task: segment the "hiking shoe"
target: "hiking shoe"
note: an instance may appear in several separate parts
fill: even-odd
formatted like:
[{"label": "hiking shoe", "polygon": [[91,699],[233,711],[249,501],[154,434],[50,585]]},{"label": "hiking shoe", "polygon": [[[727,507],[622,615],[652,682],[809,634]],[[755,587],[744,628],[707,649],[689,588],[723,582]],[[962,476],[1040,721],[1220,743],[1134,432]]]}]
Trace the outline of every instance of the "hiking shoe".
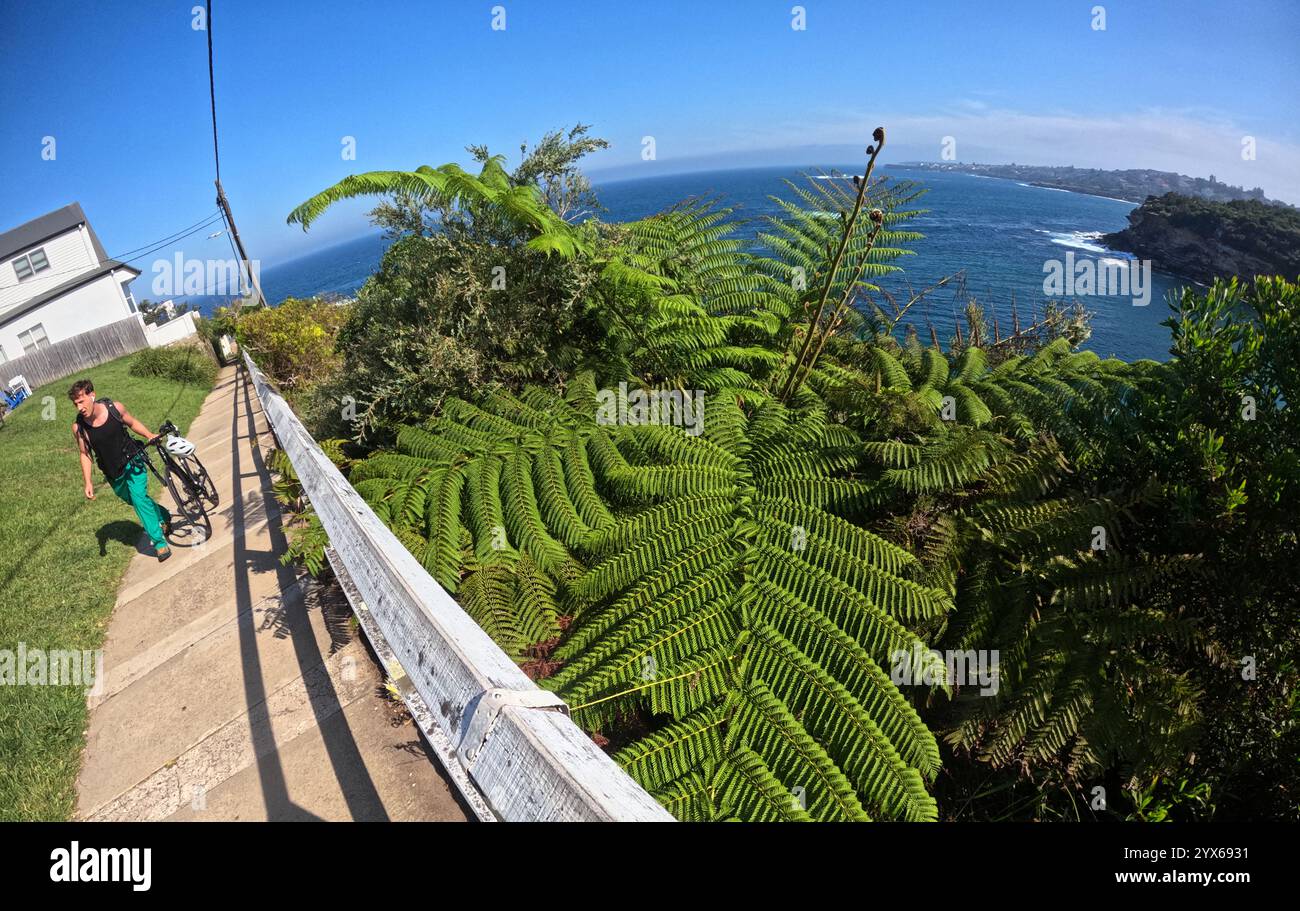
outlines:
[{"label": "hiking shoe", "polygon": [[157,559],[161,562],[169,558],[172,554],[171,548],[164,548],[156,551]]}]

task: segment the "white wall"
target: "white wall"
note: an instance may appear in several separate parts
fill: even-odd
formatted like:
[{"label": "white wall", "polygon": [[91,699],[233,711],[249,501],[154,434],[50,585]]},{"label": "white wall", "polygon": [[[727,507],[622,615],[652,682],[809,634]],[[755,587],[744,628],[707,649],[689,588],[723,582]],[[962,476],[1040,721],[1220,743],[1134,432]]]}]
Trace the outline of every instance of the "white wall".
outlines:
[{"label": "white wall", "polygon": [[50,342],[55,343],[70,337],[126,318],[131,312],[120,285],[134,276],[132,272],[121,270],[114,271],[0,325],[0,344],[7,359],[19,357],[25,352],[17,336],[37,324],[42,324]]},{"label": "white wall", "polygon": [[196,333],[197,329],[194,311],[188,311],[180,316],[172,319],[160,326],[150,325],[145,325],[146,337],[151,347],[158,347],[173,343]]},{"label": "white wall", "polygon": [[[3,319],[3,311],[16,304],[33,299],[49,289],[99,265],[84,226],[82,225],[47,240],[0,263],[0,319]],[[51,267],[20,283],[12,264],[13,260],[35,249],[43,249]]]}]

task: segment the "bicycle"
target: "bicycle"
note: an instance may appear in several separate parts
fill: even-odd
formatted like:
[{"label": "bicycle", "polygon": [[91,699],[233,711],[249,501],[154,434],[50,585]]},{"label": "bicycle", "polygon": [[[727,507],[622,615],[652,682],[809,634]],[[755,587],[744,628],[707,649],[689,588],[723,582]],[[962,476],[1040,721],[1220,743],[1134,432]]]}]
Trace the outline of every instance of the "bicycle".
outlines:
[{"label": "bicycle", "polygon": [[[142,443],[137,440],[139,447],[133,458],[142,458],[149,469],[170,492],[179,512],[189,525],[203,531],[203,541],[210,539],[212,532],[208,510],[218,507],[218,494],[208,473],[195,453],[194,444],[179,436],[177,427],[169,420],[160,426],[158,435]],[[148,451],[150,447],[156,448],[163,465],[162,473],[155,467]]]}]

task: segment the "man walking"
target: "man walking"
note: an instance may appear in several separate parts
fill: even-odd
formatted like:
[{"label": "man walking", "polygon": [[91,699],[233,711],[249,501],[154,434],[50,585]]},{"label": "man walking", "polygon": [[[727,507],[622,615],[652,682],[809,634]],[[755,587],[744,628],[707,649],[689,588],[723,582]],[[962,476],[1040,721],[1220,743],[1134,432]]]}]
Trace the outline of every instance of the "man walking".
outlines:
[{"label": "man walking", "polygon": [[79,451],[85,494],[88,499],[95,499],[92,475],[92,455],[117,495],[133,507],[151,542],[160,562],[172,555],[165,536],[171,532],[171,515],[167,509],[154,501],[147,494],[148,473],[141,458],[136,457],[142,450],[141,444],[129,435],[128,428],[151,441],[155,436],[121,404],[108,399],[96,399],[92,380],[82,379],[73,384],[68,394],[79,414],[73,425],[73,434]]}]

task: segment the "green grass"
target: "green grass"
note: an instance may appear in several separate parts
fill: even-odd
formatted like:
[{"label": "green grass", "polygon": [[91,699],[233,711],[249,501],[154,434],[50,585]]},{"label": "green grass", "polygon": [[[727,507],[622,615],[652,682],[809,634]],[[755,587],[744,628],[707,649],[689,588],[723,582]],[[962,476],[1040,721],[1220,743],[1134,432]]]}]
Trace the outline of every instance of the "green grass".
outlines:
[{"label": "green grass", "polygon": [[[65,393],[73,381],[87,375],[94,381],[97,396],[120,400],[152,430],[168,418],[184,431],[196,415],[211,386],[185,385],[165,378],[130,376],[130,355],[41,387],[6,420],[0,431],[0,648],[16,653],[18,641],[30,649],[96,650],[102,645],[118,588],[142,530],[131,507],[119,499],[95,468],[96,500],[86,500],[70,426],[77,413]],[[85,688],[76,686],[0,685],[0,820],[62,820],[75,811],[75,785],[87,723]],[[150,494],[172,508],[170,499],[150,476]]]}]

